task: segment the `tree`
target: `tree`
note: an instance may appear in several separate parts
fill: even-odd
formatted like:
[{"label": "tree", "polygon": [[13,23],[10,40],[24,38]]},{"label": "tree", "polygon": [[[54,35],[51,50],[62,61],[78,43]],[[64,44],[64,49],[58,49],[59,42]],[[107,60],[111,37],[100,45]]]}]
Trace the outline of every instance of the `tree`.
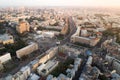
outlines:
[{"label": "tree", "polygon": [[6,44],[5,47],[8,53],[9,52],[10,52],[12,56],[16,56],[16,51],[26,46],[26,44],[23,40],[19,40],[13,44]]}]

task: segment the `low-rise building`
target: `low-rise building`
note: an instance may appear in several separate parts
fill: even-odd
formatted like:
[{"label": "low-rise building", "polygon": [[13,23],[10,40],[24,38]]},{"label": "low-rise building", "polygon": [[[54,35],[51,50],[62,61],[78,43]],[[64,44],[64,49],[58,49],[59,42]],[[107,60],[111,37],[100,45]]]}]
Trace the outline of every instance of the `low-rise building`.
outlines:
[{"label": "low-rise building", "polygon": [[6,34],[2,34],[4,35],[0,35],[0,43],[4,44],[5,45],[6,44],[10,44],[14,43],[14,40],[12,35]]},{"label": "low-rise building", "polygon": [[23,67],[19,70],[21,71],[19,71],[15,74],[13,75],[11,80],[27,80],[28,76],[30,76],[31,70],[30,72],[30,67],[28,66],[24,66],[26,67]]},{"label": "low-rise building", "polygon": [[45,38],[46,37],[52,38],[56,35],[52,32],[42,32],[42,34]]},{"label": "low-rise building", "polygon": [[37,50],[38,50],[38,44],[36,43],[31,43],[31,44],[23,48],[16,51],[17,58],[20,58],[26,55],[28,55]]},{"label": "low-rise building", "polygon": [[84,68],[86,68],[84,72],[83,72],[79,78],[79,80],[97,80],[100,73],[100,70],[96,67],[87,66]]},{"label": "low-rise building", "polygon": [[100,75],[100,71],[97,67],[93,66],[95,67],[90,66],[92,65],[92,61],[93,57],[91,56],[89,56],[85,66],[83,70],[81,76],[80,74],[79,80],[94,80],[98,79],[99,73]]},{"label": "low-rise building", "polygon": [[40,60],[36,59],[32,61],[27,65],[30,66],[31,70],[31,71],[35,71],[36,69],[39,65],[39,61]]},{"label": "low-rise building", "polygon": [[1,56],[0,57],[0,65],[2,62],[2,64],[7,62],[7,61],[11,60],[11,57],[10,53],[7,53]]},{"label": "low-rise building", "polygon": [[65,75],[64,74],[60,74],[57,79],[60,80],[73,80],[71,79]]},{"label": "low-rise building", "polygon": [[119,70],[120,66],[120,62],[117,58],[116,60],[115,58],[108,55],[107,54],[105,59],[108,61],[109,65],[110,63],[113,68],[114,70],[115,68],[116,72],[120,74],[120,68]]},{"label": "low-rise building", "polygon": [[28,79],[29,80],[39,80],[40,78],[38,75],[34,74],[31,73]]},{"label": "low-rise building", "polygon": [[1,80],[12,80],[12,75],[10,73],[8,76]]},{"label": "low-rise building", "polygon": [[46,79],[47,80],[52,80],[53,79],[53,75],[48,75]]},{"label": "low-rise building", "polygon": [[94,57],[90,56],[89,55],[86,65],[91,65],[92,63],[93,58]]},{"label": "low-rise building", "polygon": [[31,72],[30,67],[28,66],[24,66],[26,67],[22,67],[20,71],[22,72],[25,78],[26,79],[27,79]]},{"label": "low-rise building", "polygon": [[59,74],[59,76],[57,77],[52,76],[54,75],[49,75],[47,76],[47,80],[72,80],[73,78],[74,76],[75,78],[75,72],[78,71],[79,66],[80,67],[82,60],[80,58],[76,58],[74,61],[74,62],[73,66],[71,63],[71,68],[69,68],[66,70],[66,74],[68,75],[61,74],[63,73]]},{"label": "low-rise building", "polygon": [[22,80],[20,79],[25,80],[26,80],[26,79],[23,74],[22,72],[18,72],[12,76],[12,80]]},{"label": "low-rise building", "polygon": [[112,79],[110,80],[120,80],[120,75],[116,73],[112,73],[114,74],[110,74],[112,75]]},{"label": "low-rise building", "polygon": [[58,50],[58,47],[54,47],[46,51],[44,56],[42,58],[38,58],[39,60],[39,64],[44,63],[50,59],[55,56]]}]

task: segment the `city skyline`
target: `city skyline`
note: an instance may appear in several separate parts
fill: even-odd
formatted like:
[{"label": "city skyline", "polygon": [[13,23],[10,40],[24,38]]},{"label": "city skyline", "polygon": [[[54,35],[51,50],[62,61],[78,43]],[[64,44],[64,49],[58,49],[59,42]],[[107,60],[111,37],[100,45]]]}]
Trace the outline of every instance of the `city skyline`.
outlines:
[{"label": "city skyline", "polygon": [[120,0],[0,0],[0,80],[120,80],[120,4]]},{"label": "city skyline", "polygon": [[75,6],[90,7],[118,7],[119,9],[120,5],[120,1],[118,0],[33,0],[35,1],[31,0],[1,0],[0,3],[0,7],[8,7],[23,6],[32,6],[30,7],[39,6]]}]

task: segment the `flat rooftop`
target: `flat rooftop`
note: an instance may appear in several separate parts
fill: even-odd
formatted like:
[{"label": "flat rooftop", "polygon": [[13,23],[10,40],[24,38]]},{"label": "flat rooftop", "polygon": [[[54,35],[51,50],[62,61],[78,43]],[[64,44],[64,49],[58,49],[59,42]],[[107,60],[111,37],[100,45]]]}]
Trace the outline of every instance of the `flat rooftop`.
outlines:
[{"label": "flat rooftop", "polygon": [[11,35],[7,34],[2,34],[4,35],[0,35],[0,40],[4,41],[9,39],[13,39],[13,37]]}]

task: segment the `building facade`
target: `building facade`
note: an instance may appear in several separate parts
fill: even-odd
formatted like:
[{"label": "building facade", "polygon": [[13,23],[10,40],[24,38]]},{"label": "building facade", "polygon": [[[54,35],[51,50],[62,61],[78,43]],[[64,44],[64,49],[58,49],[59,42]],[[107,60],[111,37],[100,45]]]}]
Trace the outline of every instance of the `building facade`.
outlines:
[{"label": "building facade", "polygon": [[10,53],[7,53],[1,56],[0,57],[0,63],[4,63],[10,60],[11,60],[11,56]]},{"label": "building facade", "polygon": [[[76,32],[72,35],[70,40],[71,40],[72,43],[79,43],[88,45],[93,46],[95,46],[100,40],[100,38],[93,36],[94,37],[88,36],[88,33],[86,29],[82,30],[81,31],[81,26],[80,26],[78,27],[77,28]],[[94,32],[93,31],[93,33],[94,33]]]},{"label": "building facade", "polygon": [[16,28],[17,32],[21,34],[25,32],[30,30],[30,26],[28,22],[26,21],[22,21],[20,22],[19,22],[18,26]]},{"label": "building facade", "polygon": [[17,58],[20,58],[33,52],[37,50],[38,50],[38,44],[37,43],[33,43],[23,48],[16,51]]}]

